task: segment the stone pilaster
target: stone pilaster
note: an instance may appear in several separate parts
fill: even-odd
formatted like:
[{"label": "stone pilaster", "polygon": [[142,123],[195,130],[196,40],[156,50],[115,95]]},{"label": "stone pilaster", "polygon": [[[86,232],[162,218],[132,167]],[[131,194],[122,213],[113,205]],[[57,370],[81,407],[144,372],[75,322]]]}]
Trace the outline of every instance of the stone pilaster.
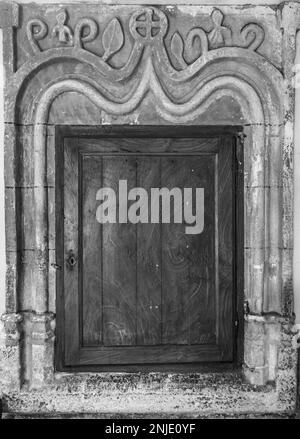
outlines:
[{"label": "stone pilaster", "polygon": [[32,331],[31,335],[32,345],[32,372],[30,386],[32,388],[38,388],[51,381],[53,376],[54,368],[54,338],[55,321],[53,313],[45,313],[43,314],[33,314],[31,317]]},{"label": "stone pilaster", "polygon": [[249,383],[257,385],[261,385],[265,384],[268,378],[268,368],[265,359],[265,326],[263,320],[255,319],[248,315],[245,319],[245,329],[244,327],[245,334],[244,357],[244,373],[246,378]]},{"label": "stone pilaster", "polygon": [[245,318],[245,333],[244,356],[244,374],[248,382],[254,385],[264,385],[268,382],[275,382],[278,374],[280,346],[281,346],[281,329],[283,324],[281,318],[276,316],[265,316],[247,315]]},{"label": "stone pilaster", "polygon": [[8,390],[16,390],[20,389],[22,383],[21,370],[21,354],[22,332],[21,326],[22,320],[22,316],[19,314],[12,313],[2,315],[0,319],[0,382],[1,390],[5,391]]}]

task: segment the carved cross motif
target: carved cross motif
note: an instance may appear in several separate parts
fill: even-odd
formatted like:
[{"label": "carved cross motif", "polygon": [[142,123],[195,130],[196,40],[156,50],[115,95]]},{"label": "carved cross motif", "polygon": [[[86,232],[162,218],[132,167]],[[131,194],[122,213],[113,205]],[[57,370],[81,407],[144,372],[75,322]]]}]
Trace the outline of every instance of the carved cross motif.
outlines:
[{"label": "carved cross motif", "polygon": [[[211,14],[212,27],[209,32],[200,27],[192,27],[185,35],[181,35],[179,31],[175,31],[171,39],[170,50],[165,43],[164,38],[168,30],[168,19],[166,14],[161,10],[155,7],[143,7],[133,13],[129,22],[129,30],[135,41],[132,53],[136,55],[128,58],[128,64],[134,59],[138,59],[138,53],[147,45],[155,46],[158,52],[164,57],[166,52],[170,51],[173,58],[176,62],[175,69],[183,70],[210,50],[226,47],[241,47],[248,50],[256,51],[261,45],[265,38],[265,33],[263,28],[260,24],[252,22],[244,25],[242,29],[238,30],[223,24],[225,15],[216,7]],[[85,44],[94,41],[98,35],[100,25],[95,19],[86,17],[78,19],[74,28],[67,24],[68,18],[67,10],[63,9],[55,16],[56,22],[52,27],[50,48],[65,46],[66,49],[72,47],[89,51]],[[102,44],[104,51],[102,55],[102,61],[107,62],[120,51],[126,42],[126,32],[124,32],[124,23],[114,16],[102,31]],[[34,54],[37,55],[41,52],[49,49],[49,42],[41,46],[39,42],[48,36],[48,24],[39,18],[31,18],[26,25],[26,34]],[[101,56],[98,54],[93,53],[93,56]]]},{"label": "carved cross motif", "polygon": [[58,24],[53,27],[52,32],[52,37],[57,37],[58,35],[58,41],[63,44],[66,44],[73,45],[73,35],[71,29],[65,24],[67,19],[67,15],[66,11],[61,11],[56,17],[57,23]]},{"label": "carved cross motif", "polygon": [[130,30],[134,38],[145,44],[146,43],[151,43],[155,40],[162,37],[166,34],[168,25],[167,19],[164,13],[158,9],[152,8],[143,8],[132,15],[130,22]]}]

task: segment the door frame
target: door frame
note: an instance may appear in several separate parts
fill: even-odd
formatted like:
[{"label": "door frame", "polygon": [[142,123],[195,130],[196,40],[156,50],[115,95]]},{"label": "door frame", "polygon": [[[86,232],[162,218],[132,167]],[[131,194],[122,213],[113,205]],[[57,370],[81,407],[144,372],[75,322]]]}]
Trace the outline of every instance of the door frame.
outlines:
[{"label": "door frame", "polygon": [[[135,372],[141,371],[152,372],[193,372],[235,369],[241,366],[243,361],[244,335],[244,200],[244,165],[243,142],[244,135],[242,126],[210,126],[138,125],[134,126],[124,125],[84,126],[72,125],[57,125],[55,131],[55,164],[56,180],[55,194],[56,216],[56,265],[58,269],[56,273],[56,316],[55,359],[55,370],[61,372]],[[63,231],[63,191],[64,161],[62,157],[64,149],[64,138],[94,138],[109,137],[118,138],[135,137],[148,138],[155,137],[159,138],[182,137],[188,138],[207,137],[228,137],[234,140],[235,156],[236,160],[233,160],[232,169],[235,188],[233,196],[234,239],[233,256],[233,287],[234,291],[233,304],[233,323],[234,333],[233,361],[216,363],[210,362],[187,364],[115,365],[93,365],[69,366],[65,365],[64,297],[64,255],[63,244],[64,240]]]}]

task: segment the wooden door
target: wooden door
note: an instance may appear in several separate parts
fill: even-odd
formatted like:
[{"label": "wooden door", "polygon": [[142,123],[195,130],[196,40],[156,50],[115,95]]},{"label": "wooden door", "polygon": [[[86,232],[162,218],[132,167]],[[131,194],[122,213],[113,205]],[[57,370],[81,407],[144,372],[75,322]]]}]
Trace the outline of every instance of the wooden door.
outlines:
[{"label": "wooden door", "polygon": [[[206,362],[233,362],[236,342],[236,210],[235,137],[232,133],[170,127],[171,128],[120,128],[98,131],[71,129],[60,135],[57,150],[57,226],[58,264],[63,268],[58,274],[58,368],[110,369],[116,367],[122,370],[140,369],[146,365],[154,370],[161,365],[194,365]],[[197,188],[203,191],[203,230],[195,234],[188,233],[184,214],[185,188],[191,188],[193,210],[195,214]],[[125,222],[124,214],[135,202],[127,198],[129,190],[142,187],[148,194],[147,209],[141,221],[141,208],[138,212],[141,222]],[[113,188],[115,195],[115,221],[102,224],[97,220],[97,210],[100,204],[98,191],[102,188]],[[182,222],[176,217],[175,196],[170,198],[170,205],[166,206],[167,198],[160,197],[159,213],[151,217],[151,192],[153,188],[178,189],[176,202],[182,201]],[[119,200],[120,182],[127,182],[126,206],[119,207],[124,197]],[[163,220],[163,207],[170,211],[170,222]]]}]

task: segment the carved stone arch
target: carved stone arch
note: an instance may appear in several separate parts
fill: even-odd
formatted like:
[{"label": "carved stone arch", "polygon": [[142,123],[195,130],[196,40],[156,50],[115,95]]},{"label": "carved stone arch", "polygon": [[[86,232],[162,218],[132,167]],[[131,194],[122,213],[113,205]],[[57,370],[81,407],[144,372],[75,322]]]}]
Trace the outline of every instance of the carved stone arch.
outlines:
[{"label": "carved stone arch", "polygon": [[[248,203],[252,210],[246,213],[246,226],[248,253],[246,276],[249,281],[246,286],[245,295],[252,313],[273,312],[281,313],[281,269],[280,238],[281,220],[279,211],[280,193],[280,135],[279,137],[281,116],[279,91],[280,79],[278,71],[262,62],[263,72],[256,63],[249,66],[249,52],[240,48],[236,54],[232,49],[222,49],[223,58],[212,53],[210,61],[191,72],[192,80],[189,86],[189,100],[178,99],[168,93],[162,83],[177,82],[178,78],[171,77],[156,71],[152,57],[148,57],[141,66],[142,71],[141,77],[122,100],[108,98],[101,89],[90,83],[89,78],[75,75],[50,82],[36,97],[29,107],[26,116],[27,123],[33,124],[34,165],[35,242],[37,252],[40,258],[34,273],[35,279],[35,311],[39,313],[47,312],[48,270],[48,233],[47,194],[45,188],[46,156],[46,129],[50,107],[58,95],[68,92],[76,92],[85,96],[98,107],[116,116],[130,114],[143,104],[144,98],[149,91],[155,96],[156,110],[168,123],[190,123],[206,111],[213,102],[222,96],[231,96],[239,105],[248,126],[249,140],[245,140],[249,163],[246,187]],[[265,155],[268,150],[275,157],[270,174],[265,167]],[[24,72],[19,72],[19,84],[31,77],[33,73],[24,68]],[[39,60],[33,70],[42,69],[52,58]],[[272,72],[271,80],[265,81],[266,71]],[[272,224],[269,236],[265,236],[268,224]],[[252,79],[254,75],[261,78],[260,82]],[[101,85],[101,73],[96,83]],[[272,201],[272,210],[266,207]],[[67,58],[57,58],[61,63]],[[85,56],[79,61],[86,62]],[[271,269],[272,276],[268,276]]]},{"label": "carved stone arch", "polygon": [[[241,75],[229,73],[227,66],[227,58],[224,57],[224,68],[218,76],[206,74],[206,80],[201,88],[196,87],[191,90],[192,98],[186,103],[177,103],[165,93],[158,79],[150,58],[146,65],[142,79],[129,94],[126,102],[114,102],[103,95],[100,90],[89,84],[88,77],[85,81],[81,78],[61,79],[51,84],[43,91],[39,95],[32,104],[34,111],[32,122],[35,128],[34,135],[35,151],[40,151],[37,155],[35,177],[35,187],[42,186],[45,178],[43,161],[45,144],[44,136],[49,110],[55,98],[60,94],[70,91],[81,93],[97,106],[115,115],[129,114],[142,104],[144,96],[149,90],[154,94],[157,105],[157,110],[164,118],[172,123],[188,123],[208,108],[214,100],[221,96],[232,96],[240,105],[247,123],[252,126],[252,134],[251,155],[255,154],[258,158],[255,168],[251,168],[249,179],[252,185],[270,187],[270,178],[273,185],[278,186],[280,177],[279,168],[273,168],[273,175],[266,175],[264,167],[264,151],[270,147],[268,143],[272,137],[272,146],[271,151],[279,157],[278,150],[280,143],[274,133],[278,136],[280,114],[274,112],[274,108],[278,107],[278,102],[270,102],[270,96],[276,96],[279,102],[278,94],[276,89],[266,89],[264,83],[259,95],[257,91],[260,85],[256,83],[256,89],[250,84],[252,67],[248,76],[241,79]],[[257,299],[250,300],[252,309],[260,313],[263,309],[264,274],[262,269],[259,282],[254,281],[253,292],[250,296]],[[260,251],[259,261],[254,265],[260,265],[264,259],[261,248],[266,248],[264,241],[264,230],[261,230],[261,223],[265,224],[264,209],[260,209],[260,215],[253,222],[261,231],[261,242],[256,244]],[[276,228],[277,237],[270,238],[272,242],[278,244],[279,236],[280,218],[273,218],[272,225],[279,224]],[[273,293],[274,300],[273,305],[273,311],[279,311],[280,299]],[[41,207],[38,201],[42,195],[37,195],[37,212],[42,212],[46,209]],[[280,285],[278,272],[275,284],[278,297]],[[264,207],[266,193],[258,203]],[[40,229],[37,229],[37,242],[40,246]],[[238,56],[239,69],[241,70],[241,60]],[[218,58],[218,67],[223,62]],[[253,233],[257,241],[259,235]],[[43,292],[43,287],[37,289]],[[33,113],[28,111],[29,117]],[[271,138],[269,131],[273,131]],[[201,70],[198,75],[201,79]],[[45,311],[43,305],[41,311]]]}]

